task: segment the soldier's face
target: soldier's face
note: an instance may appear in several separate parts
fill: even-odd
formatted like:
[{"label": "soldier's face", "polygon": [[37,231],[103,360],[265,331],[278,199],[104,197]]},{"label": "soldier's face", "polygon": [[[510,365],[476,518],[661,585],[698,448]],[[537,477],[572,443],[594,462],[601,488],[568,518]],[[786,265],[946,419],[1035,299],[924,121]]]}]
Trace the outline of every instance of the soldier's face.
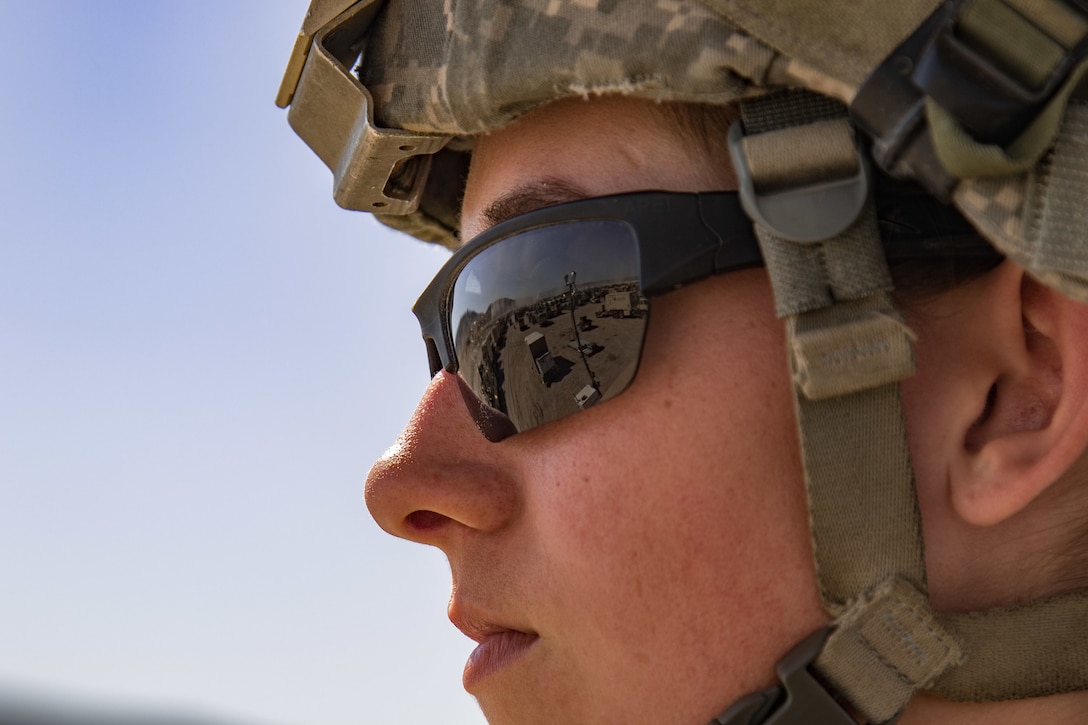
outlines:
[{"label": "soldier's face", "polygon": [[[643,359],[631,388],[613,400],[495,443],[482,434],[458,377],[441,371],[433,380],[401,439],[374,467],[367,482],[367,503],[380,526],[396,535],[440,547],[449,558],[453,579],[450,619],[480,643],[465,669],[465,684],[492,723],[705,723],[744,693],[772,684],[773,662],[825,620],[816,595],[782,326],[774,317],[770,287],[763,269],[715,277],[654,299]],[[468,237],[488,226],[488,217],[578,193],[595,196],[647,189],[702,191],[732,188],[728,158],[715,158],[640,102],[614,98],[564,102],[533,112],[513,126],[478,140],[465,200],[463,225]]]}]

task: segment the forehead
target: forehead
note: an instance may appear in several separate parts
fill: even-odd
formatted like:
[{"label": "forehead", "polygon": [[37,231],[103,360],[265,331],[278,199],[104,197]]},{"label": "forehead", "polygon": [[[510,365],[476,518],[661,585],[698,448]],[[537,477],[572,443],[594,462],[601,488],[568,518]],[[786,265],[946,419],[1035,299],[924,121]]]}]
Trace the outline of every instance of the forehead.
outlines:
[{"label": "forehead", "polygon": [[554,202],[569,200],[570,196],[601,196],[641,190],[706,191],[734,189],[733,172],[726,153],[711,151],[716,147],[679,120],[682,116],[650,101],[613,96],[584,99],[567,99],[533,110],[509,126],[477,139],[466,189],[463,212],[464,236],[467,240],[488,226],[486,209],[514,189],[527,188],[546,190],[549,186],[556,191]]}]

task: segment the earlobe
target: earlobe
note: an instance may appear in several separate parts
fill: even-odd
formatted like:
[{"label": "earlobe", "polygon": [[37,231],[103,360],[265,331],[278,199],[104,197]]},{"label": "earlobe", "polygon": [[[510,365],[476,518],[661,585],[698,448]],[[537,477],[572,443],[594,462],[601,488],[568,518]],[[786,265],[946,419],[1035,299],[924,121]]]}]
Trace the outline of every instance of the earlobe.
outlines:
[{"label": "earlobe", "polygon": [[[997,524],[1013,516],[1053,487],[1085,453],[1088,437],[1088,306],[1074,301],[1032,279],[1020,269],[1007,262],[992,274],[1005,276],[1004,281],[983,288],[991,318],[974,321],[985,331],[989,365],[979,365],[978,373],[992,378],[978,417],[964,432],[961,451],[950,467],[950,490],[952,506],[963,521],[980,527]],[[1008,324],[1017,317],[1019,324]]]}]

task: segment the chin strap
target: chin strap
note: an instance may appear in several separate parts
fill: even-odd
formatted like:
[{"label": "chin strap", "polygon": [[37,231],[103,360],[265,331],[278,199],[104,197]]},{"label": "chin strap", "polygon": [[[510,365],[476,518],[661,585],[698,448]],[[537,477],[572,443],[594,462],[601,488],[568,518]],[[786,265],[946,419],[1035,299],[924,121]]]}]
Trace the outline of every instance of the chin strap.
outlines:
[{"label": "chin strap", "polygon": [[[805,91],[790,91],[742,103],[740,125],[734,128],[732,152],[747,210],[756,221],[756,232],[772,282],[778,315],[786,320],[816,569],[823,605],[835,619],[833,628],[811,665],[812,673],[872,722],[889,722],[903,709],[912,695],[963,658],[955,636],[941,628],[928,605],[920,521],[898,387],[899,380],[914,372],[912,334],[890,301],[891,279],[885,262],[871,194],[867,160],[855,141],[844,105]],[[823,222],[820,234],[802,238],[806,210],[814,207],[836,222]],[[810,721],[803,705],[795,700],[790,708]],[[785,218],[789,207],[800,210],[799,219]],[[766,719],[776,723],[784,713]]]},{"label": "chin strap", "polygon": [[[830,99],[803,91],[790,91],[745,102],[729,140],[746,210],[752,218],[774,290],[778,315],[786,320],[817,577],[824,607],[835,618],[831,628],[803,642],[778,665],[783,686],[743,699],[714,721],[722,725],[853,724],[845,705],[872,723],[894,722],[917,690],[928,690],[949,699],[978,701],[1030,697],[1088,688],[1088,596],[1078,594],[1016,608],[961,615],[937,615],[928,601],[920,520],[898,382],[914,372],[912,334],[890,301],[891,285],[870,193],[866,155],[855,142],[845,107]],[[806,218],[817,217],[818,235],[806,235]]]}]

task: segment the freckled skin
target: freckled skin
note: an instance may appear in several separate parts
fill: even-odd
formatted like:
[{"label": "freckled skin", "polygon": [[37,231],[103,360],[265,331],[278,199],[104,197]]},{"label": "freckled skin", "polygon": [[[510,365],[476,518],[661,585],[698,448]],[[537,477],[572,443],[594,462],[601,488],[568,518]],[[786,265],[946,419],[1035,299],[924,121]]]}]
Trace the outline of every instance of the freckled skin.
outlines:
[{"label": "freckled skin", "polygon": [[[531,650],[471,687],[491,724],[672,723],[703,725],[744,694],[773,684],[775,662],[798,641],[828,621],[818,602],[782,323],[777,320],[765,270],[750,270],[705,280],[654,299],[640,370],[628,391],[573,416],[509,437],[482,435],[456,375],[436,374],[399,442],[374,466],[367,480],[367,504],[378,523],[392,534],[439,547],[449,559],[453,579],[452,616],[539,635]],[[728,159],[710,158],[645,109],[645,102],[619,98],[559,101],[477,141],[464,201],[463,226],[469,238],[484,228],[483,209],[506,191],[545,178],[568,180],[595,196],[639,190],[708,191],[734,188]],[[927,561],[936,602],[949,608],[1000,603],[1010,593],[986,588],[1006,559],[992,557],[996,542],[955,518],[947,488],[949,460],[982,412],[990,382],[963,382],[987,332],[964,336],[961,331],[972,310],[988,312],[971,287],[948,303],[920,333],[919,373],[904,386],[904,402],[926,531]],[[901,723],[1037,722],[1033,704],[966,706],[917,697]],[[1066,713],[1084,713],[1084,701],[1065,700]],[[1039,388],[1044,398],[1054,381],[1045,375]],[[1022,719],[994,719],[996,712],[1020,714]]]},{"label": "freckled skin", "polygon": [[[706,280],[654,300],[643,358],[631,388],[617,398],[570,417],[491,444],[478,433],[443,373],[434,379],[410,427],[402,453],[378,463],[368,484],[368,501],[379,522],[397,534],[439,545],[450,558],[455,594],[492,612],[502,623],[539,633],[537,647],[520,661],[479,683],[473,690],[491,723],[704,723],[742,695],[773,683],[773,663],[797,641],[826,621],[816,596],[781,322],[775,319],[769,284],[763,269]],[[704,191],[731,187],[728,159],[708,160],[688,147],[632,102],[609,100],[558,104],[477,142],[464,210],[465,228],[478,230],[480,211],[507,189],[545,176],[571,179],[595,196],[645,189]],[[447,520],[413,529],[408,510],[437,509]],[[394,518],[387,513],[393,488],[418,490]],[[498,497],[501,516],[490,515],[480,481]],[[622,135],[611,129],[626,114]],[[477,481],[461,481],[469,471]]]}]

